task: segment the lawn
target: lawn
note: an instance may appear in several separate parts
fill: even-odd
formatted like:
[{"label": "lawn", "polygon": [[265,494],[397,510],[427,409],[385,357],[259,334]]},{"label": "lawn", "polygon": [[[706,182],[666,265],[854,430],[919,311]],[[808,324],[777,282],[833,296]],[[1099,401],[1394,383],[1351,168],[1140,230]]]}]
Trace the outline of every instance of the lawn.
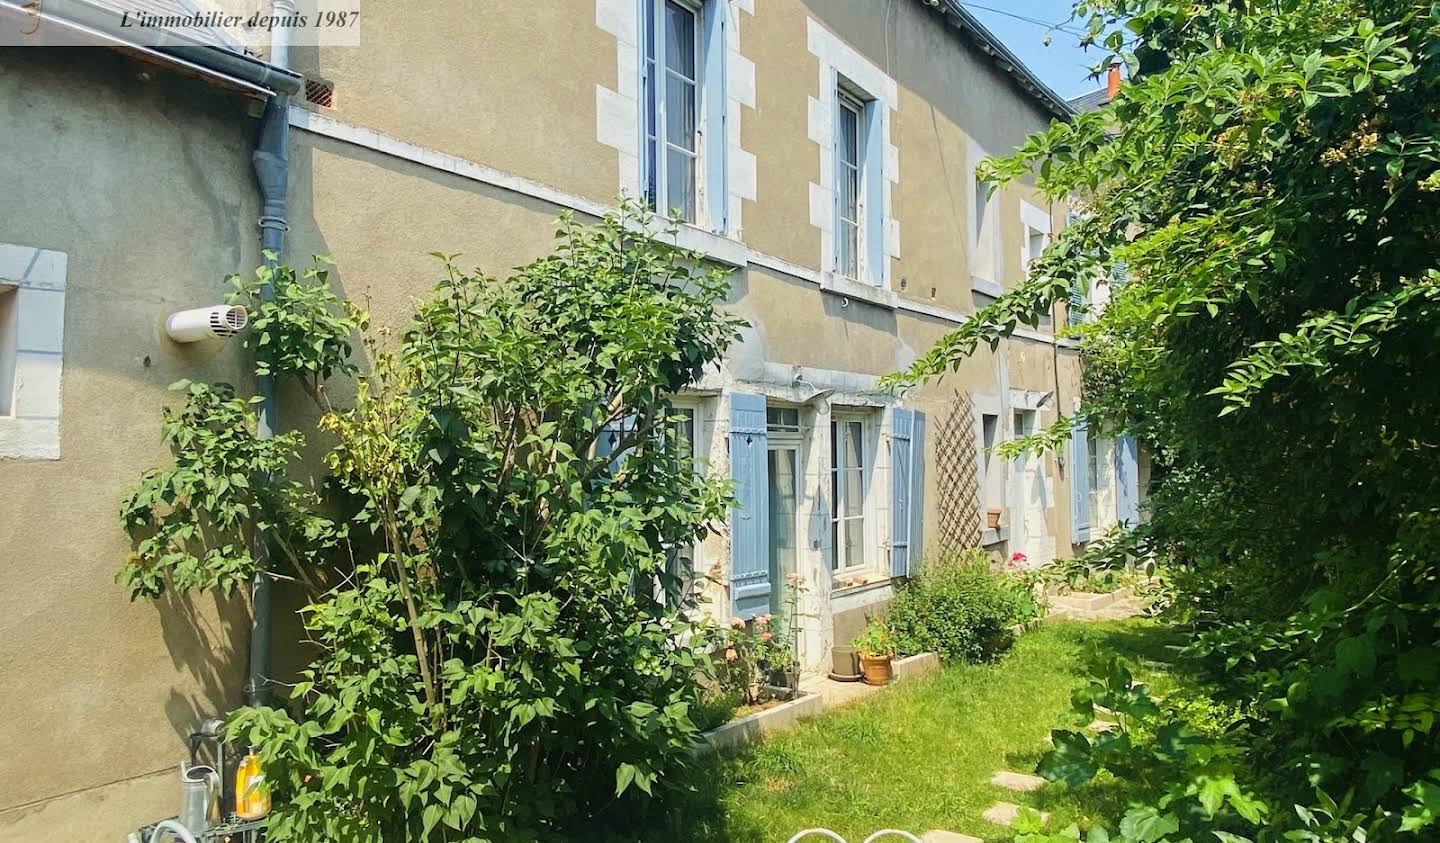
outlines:
[{"label": "lawn", "polygon": [[[941,828],[1003,842],[1011,832],[982,820],[981,813],[1000,799],[1049,810],[1054,829],[1087,815],[1116,816],[1129,788],[1124,783],[1099,780],[1073,794],[1054,784],[1035,794],[1016,794],[988,783],[993,773],[1002,769],[1031,772],[1046,746],[1046,736],[1069,706],[1070,692],[1085,681],[1087,665],[1096,654],[1117,653],[1139,659],[1164,660],[1174,634],[1146,620],[1103,623],[1056,622],[1022,637],[1011,651],[995,664],[949,666],[934,675],[897,686],[866,701],[821,716],[733,757],[702,759],[693,773],[696,793],[690,802],[674,804],[664,832],[654,839],[740,843],[782,843],[799,829],[826,826],[855,842],[884,827],[920,832]],[[1179,680],[1164,670],[1139,668],[1136,673],[1162,695],[1173,690]]]}]

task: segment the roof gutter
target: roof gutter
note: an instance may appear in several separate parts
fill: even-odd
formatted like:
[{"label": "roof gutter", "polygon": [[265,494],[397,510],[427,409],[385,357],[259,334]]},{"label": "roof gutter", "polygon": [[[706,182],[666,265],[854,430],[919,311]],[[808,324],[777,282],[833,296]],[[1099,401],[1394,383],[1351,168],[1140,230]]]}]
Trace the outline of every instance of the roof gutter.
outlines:
[{"label": "roof gutter", "polygon": [[1047,85],[1031,70],[972,13],[963,6],[959,0],[922,0],[926,5],[936,8],[983,52],[989,56],[1026,91],[1036,98],[1060,119],[1071,120],[1077,113],[1066,100]]},{"label": "roof gutter", "polygon": [[[116,9],[80,0],[48,0],[41,13],[46,42],[56,45],[92,45],[124,50],[158,63],[173,65],[196,75],[262,96],[291,95],[300,91],[304,80],[300,74],[245,54],[238,44],[229,47],[202,43],[174,31],[148,30],[144,43],[122,34],[122,18]],[[0,0],[0,15],[24,19],[34,17],[33,4],[20,0]]]},{"label": "roof gutter", "polygon": [[173,59],[206,68],[222,75],[245,82],[274,94],[289,96],[299,93],[304,77],[288,69],[264,62],[254,57],[237,53],[218,47],[198,45],[157,46],[153,49]]}]

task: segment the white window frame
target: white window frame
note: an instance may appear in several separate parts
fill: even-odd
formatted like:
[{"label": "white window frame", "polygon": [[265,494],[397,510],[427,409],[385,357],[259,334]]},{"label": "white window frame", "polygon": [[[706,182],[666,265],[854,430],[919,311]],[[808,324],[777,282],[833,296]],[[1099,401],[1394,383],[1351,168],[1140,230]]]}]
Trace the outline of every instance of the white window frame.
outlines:
[{"label": "white window frame", "polygon": [[[708,475],[710,463],[710,432],[713,423],[706,411],[707,402],[698,396],[684,395],[671,398],[672,411],[689,413],[691,421],[691,446],[692,464],[697,475]],[[703,593],[705,585],[705,542],[702,536],[691,544],[691,562],[694,579],[693,591]]]},{"label": "white window frame", "polygon": [[[836,85],[834,106],[835,122],[835,213],[834,226],[835,248],[834,263],[836,276],[865,284],[872,275],[867,259],[868,241],[867,237],[869,206],[866,185],[869,168],[874,165],[866,157],[867,146],[866,127],[869,109],[873,107],[873,100],[868,101],[850,85],[843,82]],[[847,115],[853,115],[855,121],[854,162],[845,161],[840,154],[842,120]],[[841,187],[846,177],[853,174],[855,181],[854,210],[853,219],[847,219],[843,200],[844,192]],[[846,266],[844,259],[844,246],[851,240],[846,231],[847,225],[853,230],[853,266]]]},{"label": "white window frame", "polygon": [[972,217],[969,242],[972,290],[995,298],[1004,293],[1001,281],[1004,274],[1001,229],[1001,191],[997,186],[980,178],[974,169],[989,155],[981,148],[973,143],[969,146],[971,170],[971,211]]},{"label": "white window frame", "polygon": [[[973,432],[976,449],[978,487],[977,514],[983,539],[988,531],[986,526],[988,508],[1001,509],[1001,523],[991,540],[1001,540],[1008,530],[1009,494],[1008,462],[993,452],[987,454],[985,446],[985,421],[987,417],[994,419],[994,433],[993,446],[997,447],[1007,439],[1007,425],[1003,408],[999,397],[989,394],[971,395],[974,415]],[[995,489],[991,490],[990,481],[993,476]]]},{"label": "white window frame", "polygon": [[[827,515],[831,528],[831,551],[830,568],[832,579],[873,570],[879,565],[876,537],[876,522],[873,504],[876,450],[874,439],[877,426],[870,413],[850,411],[846,412],[832,412],[830,419],[830,511]],[[860,424],[860,452],[862,463],[860,467],[861,497],[860,514],[849,516],[841,515],[849,502],[844,499],[839,473],[850,467],[838,464],[844,453],[837,435],[852,423]],[[862,558],[857,562],[844,557],[843,521],[861,521]]]},{"label": "white window frame", "polygon": [[[900,257],[901,227],[893,212],[894,185],[899,181],[900,151],[891,144],[891,125],[899,102],[898,85],[890,75],[813,18],[807,18],[806,47],[816,59],[819,72],[814,96],[807,100],[807,136],[818,145],[820,181],[809,183],[810,224],[819,230],[820,288],[892,308],[896,305],[891,279],[893,261]],[[856,276],[852,278],[840,272],[838,236],[837,131],[839,102],[842,94],[863,103],[863,132],[858,156],[863,163],[858,203],[862,206]]]},{"label": "white window frame", "polygon": [[[671,210],[668,206],[669,183],[668,162],[671,147],[693,160],[693,182],[690,193],[693,209],[681,209],[684,221],[698,226],[709,223],[704,185],[707,177],[707,119],[705,106],[706,84],[704,69],[706,55],[704,3],[691,0],[640,0],[641,25],[640,32],[640,187],[642,197],[658,213],[668,216]],[[665,13],[670,4],[683,9],[693,15],[693,79],[688,80],[693,86],[694,133],[691,139],[693,150],[686,150],[669,138],[667,124],[667,90],[672,74],[666,61],[668,45],[666,40]],[[649,123],[653,116],[655,128],[653,161]],[[649,191],[653,180],[654,186],[653,202]],[[650,55],[652,35],[654,55]]]},{"label": "white window frame", "polygon": [[0,458],[35,460],[56,460],[60,458],[60,427],[63,362],[63,340],[67,257],[65,253],[25,246],[0,243],[0,287],[8,288],[3,315],[6,325],[0,325],[0,366],[5,369],[0,381],[9,399],[6,416],[0,417]]}]

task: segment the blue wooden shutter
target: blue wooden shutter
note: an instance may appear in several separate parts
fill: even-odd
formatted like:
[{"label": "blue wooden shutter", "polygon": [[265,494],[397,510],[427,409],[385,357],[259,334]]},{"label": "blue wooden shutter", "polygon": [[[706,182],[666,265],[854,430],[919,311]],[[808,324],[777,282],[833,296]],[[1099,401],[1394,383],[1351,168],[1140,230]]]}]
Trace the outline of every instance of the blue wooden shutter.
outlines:
[{"label": "blue wooden shutter", "polygon": [[766,401],[763,395],[736,393],[731,395],[730,442],[730,462],[736,500],[731,519],[731,582],[732,616],[748,619],[769,610],[772,585],[769,580],[768,550],[769,534],[768,517],[769,513],[767,471]]},{"label": "blue wooden shutter", "polygon": [[1136,440],[1131,436],[1122,436],[1115,441],[1116,463],[1116,511],[1117,521],[1124,527],[1133,527],[1139,522],[1138,455]]},{"label": "blue wooden shutter", "polygon": [[900,577],[909,575],[913,519],[912,515],[913,493],[914,444],[913,439],[914,411],[895,408],[891,414],[892,421],[890,444],[891,470],[891,509],[892,521],[890,543],[891,576]]},{"label": "blue wooden shutter", "polygon": [[729,2],[708,2],[702,9],[703,18],[701,96],[704,120],[702,124],[707,218],[708,229],[720,233],[727,232],[728,198],[728,131],[726,126],[728,98],[726,71],[726,39],[727,17],[730,6]]},{"label": "blue wooden shutter", "polygon": [[911,515],[909,576],[917,575],[924,560],[923,526],[924,516],[925,461],[926,453],[925,447],[926,413],[914,411],[911,445],[912,453],[911,491],[910,502]]},{"label": "blue wooden shutter", "polygon": [[858,279],[876,286],[885,286],[887,259],[884,195],[885,132],[886,106],[877,100],[867,102],[862,115],[863,125],[860,139],[863,187],[861,193],[865,206],[861,213],[861,223],[864,228],[861,245],[865,251],[865,278]]},{"label": "blue wooden shutter", "polygon": [[1076,544],[1088,542],[1090,538],[1089,483],[1090,478],[1088,440],[1088,432],[1085,422],[1079,421],[1073,428],[1071,439],[1070,481],[1071,503],[1072,543]]}]

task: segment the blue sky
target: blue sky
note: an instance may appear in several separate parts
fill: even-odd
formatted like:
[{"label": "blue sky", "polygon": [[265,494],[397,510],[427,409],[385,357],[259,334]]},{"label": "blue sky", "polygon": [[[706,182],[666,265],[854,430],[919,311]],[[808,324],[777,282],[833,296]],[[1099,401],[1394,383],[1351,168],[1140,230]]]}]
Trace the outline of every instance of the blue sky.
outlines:
[{"label": "blue sky", "polygon": [[[1079,46],[1077,33],[1083,28],[1077,23],[1066,24],[1071,11],[1071,0],[959,0],[977,18],[1061,97],[1071,98],[1098,88],[1103,82],[1087,78],[1090,67],[1100,59],[1100,50],[1083,51]],[[1051,29],[1043,24],[1064,25],[1069,31]],[[1042,41],[1048,33],[1052,42],[1047,47]]]}]

